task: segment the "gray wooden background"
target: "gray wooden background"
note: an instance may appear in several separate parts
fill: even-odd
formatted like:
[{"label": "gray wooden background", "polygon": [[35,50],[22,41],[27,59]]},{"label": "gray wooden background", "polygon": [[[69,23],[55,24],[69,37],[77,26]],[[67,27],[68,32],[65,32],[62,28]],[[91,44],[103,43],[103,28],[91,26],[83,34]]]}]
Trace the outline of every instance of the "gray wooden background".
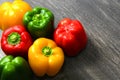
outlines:
[{"label": "gray wooden background", "polygon": [[[120,80],[120,0],[24,0],[26,1],[32,5],[32,7],[38,6],[45,7],[49,9],[54,13],[55,19],[55,24],[53,25],[57,26],[58,21],[65,17],[69,17],[73,19],[77,19],[80,20],[83,25],[88,37],[88,42],[87,46],[78,56],[74,57],[65,57],[65,62],[60,72],[54,77],[44,77],[39,79],[44,80]],[[0,0],[0,4],[1,3],[9,0]],[[3,53],[0,49],[0,54],[2,58],[3,54]]]}]

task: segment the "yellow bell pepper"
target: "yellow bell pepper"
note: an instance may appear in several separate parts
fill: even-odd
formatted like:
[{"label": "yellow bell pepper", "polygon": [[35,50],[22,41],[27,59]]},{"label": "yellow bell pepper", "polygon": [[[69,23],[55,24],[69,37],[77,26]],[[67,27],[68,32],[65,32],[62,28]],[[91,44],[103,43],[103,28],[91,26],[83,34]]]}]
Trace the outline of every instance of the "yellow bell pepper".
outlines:
[{"label": "yellow bell pepper", "polygon": [[32,7],[26,2],[22,0],[15,0],[12,2],[5,2],[0,5],[0,29],[4,30],[12,26],[16,25],[20,24],[18,25],[23,25],[22,19],[23,19],[24,14],[28,11],[32,9]]},{"label": "yellow bell pepper", "polygon": [[56,44],[53,40],[45,38],[38,38],[38,39],[34,41],[33,45],[29,48],[28,55],[28,61],[30,65],[30,66],[35,74],[36,74],[36,76],[40,77],[45,75],[46,74],[49,76],[54,76],[58,73],[62,66],[64,62],[64,54],[62,49],[56,45]]}]

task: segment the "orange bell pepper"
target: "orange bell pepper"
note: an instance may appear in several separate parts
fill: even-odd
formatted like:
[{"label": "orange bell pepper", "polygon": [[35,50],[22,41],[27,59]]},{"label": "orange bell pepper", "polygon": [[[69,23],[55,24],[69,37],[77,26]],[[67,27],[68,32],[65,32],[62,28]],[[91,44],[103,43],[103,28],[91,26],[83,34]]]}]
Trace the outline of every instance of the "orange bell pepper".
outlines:
[{"label": "orange bell pepper", "polygon": [[56,43],[52,40],[45,38],[38,38],[38,39],[34,41],[33,45],[29,48],[28,53],[28,61],[30,65],[30,66],[35,74],[36,74],[36,76],[40,77],[45,75],[46,74],[49,76],[54,76],[58,73],[62,66],[64,62],[64,54],[62,49],[56,45]]},{"label": "orange bell pepper", "polygon": [[12,2],[5,2],[0,5],[0,29],[4,30],[12,26],[17,25],[23,25],[22,19],[23,19],[24,14],[28,11],[32,9],[32,7],[26,2],[22,0],[15,0]]}]

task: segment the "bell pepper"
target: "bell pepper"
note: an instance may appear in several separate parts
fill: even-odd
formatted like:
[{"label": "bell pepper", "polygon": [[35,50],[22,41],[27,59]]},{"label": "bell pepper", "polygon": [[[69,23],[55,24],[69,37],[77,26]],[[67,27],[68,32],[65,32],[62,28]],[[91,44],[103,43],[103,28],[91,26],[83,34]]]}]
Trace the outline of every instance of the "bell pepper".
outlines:
[{"label": "bell pepper", "polygon": [[7,29],[4,31],[3,31],[1,39],[1,46],[2,50],[6,53],[5,54],[9,55],[18,56],[27,57],[29,47],[31,46],[33,42],[31,37],[29,33],[26,31],[25,27],[20,25],[16,25],[16,26],[11,27]]},{"label": "bell pepper", "polygon": [[34,39],[36,39],[40,37],[44,37],[51,38],[52,34],[54,30],[53,21],[54,23],[54,17],[53,13],[49,10],[45,8],[40,7],[36,7],[34,8],[30,11],[26,12],[23,18],[23,22],[25,26],[30,33]]},{"label": "bell pepper", "polygon": [[61,20],[60,21],[57,26],[57,28],[55,30],[54,35],[54,39],[57,45],[61,47],[61,49],[62,47],[66,55],[71,56],[76,56],[80,51],[84,49],[87,43],[87,37],[84,29],[81,23],[79,23],[81,22],[77,20],[73,20],[69,18],[65,18]]},{"label": "bell pepper", "polygon": [[33,80],[32,77],[32,71],[29,65],[25,59],[21,57],[17,56],[18,57],[14,57],[10,55],[3,57],[0,61],[0,80]]},{"label": "bell pepper", "polygon": [[62,66],[64,62],[64,54],[62,49],[56,45],[56,44],[53,40],[46,38],[40,38],[36,39],[29,49],[28,54],[28,60],[31,68],[36,75],[36,76],[40,77],[45,75],[46,74],[49,76],[54,76],[58,73]]},{"label": "bell pepper", "polygon": [[18,25],[23,25],[22,19],[23,19],[24,14],[28,11],[32,9],[32,7],[26,2],[22,0],[15,0],[12,2],[5,2],[0,5],[0,29],[4,30],[12,26],[16,25],[20,24]]}]

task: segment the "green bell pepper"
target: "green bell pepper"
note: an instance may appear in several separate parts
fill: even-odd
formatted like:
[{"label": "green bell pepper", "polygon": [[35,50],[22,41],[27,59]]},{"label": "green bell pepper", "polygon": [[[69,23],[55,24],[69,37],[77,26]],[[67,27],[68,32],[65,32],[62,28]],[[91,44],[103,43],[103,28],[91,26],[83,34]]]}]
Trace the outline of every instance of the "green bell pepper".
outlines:
[{"label": "green bell pepper", "polygon": [[30,33],[32,37],[36,39],[37,38],[41,37],[45,37],[50,38],[52,36],[54,29],[53,22],[54,24],[54,16],[52,12],[46,8],[36,7],[34,8],[30,11],[26,12],[23,18],[23,22],[25,26]]},{"label": "green bell pepper", "polygon": [[14,58],[13,56],[9,55],[4,57],[0,60],[0,80],[32,80],[32,72],[27,62],[24,58],[20,57],[16,57]]}]

